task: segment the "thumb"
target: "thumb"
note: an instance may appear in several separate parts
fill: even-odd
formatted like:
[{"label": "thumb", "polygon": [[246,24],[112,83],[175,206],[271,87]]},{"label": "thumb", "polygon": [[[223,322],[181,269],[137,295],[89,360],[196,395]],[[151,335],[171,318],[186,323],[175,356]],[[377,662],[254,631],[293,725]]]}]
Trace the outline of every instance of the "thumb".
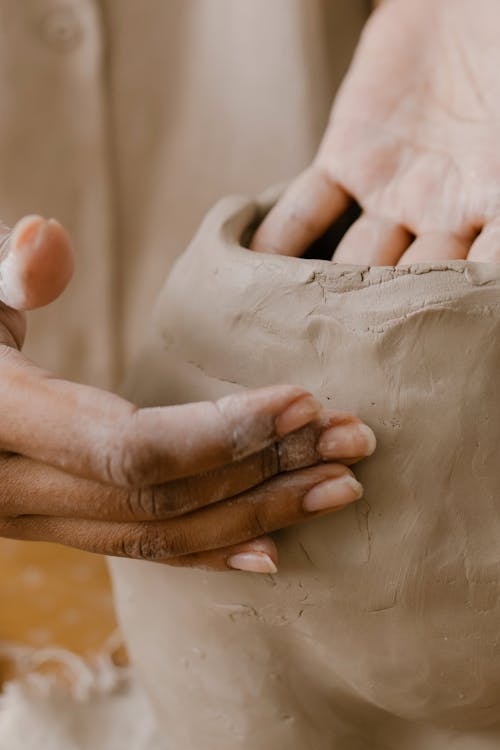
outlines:
[{"label": "thumb", "polygon": [[46,305],[58,297],[64,290],[73,275],[73,254],[70,238],[63,226],[53,219],[48,220],[36,215],[29,215],[21,219],[12,230],[0,224],[0,301],[17,310],[28,310]]}]

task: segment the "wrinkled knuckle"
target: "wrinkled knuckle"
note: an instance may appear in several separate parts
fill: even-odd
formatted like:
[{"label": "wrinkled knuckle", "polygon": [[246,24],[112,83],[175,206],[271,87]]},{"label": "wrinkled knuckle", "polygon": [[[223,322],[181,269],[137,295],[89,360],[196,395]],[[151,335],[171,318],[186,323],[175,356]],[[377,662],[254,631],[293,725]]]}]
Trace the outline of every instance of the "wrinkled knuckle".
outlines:
[{"label": "wrinkled knuckle", "polygon": [[181,480],[161,485],[154,485],[147,487],[141,487],[128,490],[128,497],[127,501],[129,511],[134,517],[162,521],[170,519],[190,512],[201,504],[203,497],[201,491],[197,491],[196,484],[190,485],[189,481]]},{"label": "wrinkled knuckle", "polygon": [[105,476],[110,483],[125,487],[136,487],[147,483],[147,478],[149,462],[147,453],[142,445],[136,439],[133,420],[130,420],[129,425],[121,430],[116,438],[109,447],[106,457]]},{"label": "wrinkled knuckle", "polygon": [[287,472],[313,465],[318,463],[319,457],[317,449],[317,444],[320,433],[319,428],[315,425],[307,425],[301,429],[287,436],[279,442],[279,472]]},{"label": "wrinkled knuckle", "polygon": [[154,512],[156,517],[160,520],[166,520],[189,512],[198,507],[202,502],[202,488],[198,488],[196,481],[191,481],[191,477],[186,479],[176,480],[161,485],[157,485],[151,488],[154,496],[152,500],[154,504]]},{"label": "wrinkled knuckle", "polygon": [[139,518],[154,519],[160,517],[160,514],[157,502],[157,494],[154,487],[148,487],[144,488],[140,487],[128,491],[126,495],[126,504],[129,515],[133,518]]},{"label": "wrinkled knuckle", "polygon": [[125,439],[115,455],[115,463],[113,469],[113,474],[119,484],[128,487],[136,487],[142,483],[145,474],[144,467],[144,459],[137,447],[133,445],[132,440]]},{"label": "wrinkled knuckle", "polygon": [[144,532],[139,536],[138,543],[139,558],[148,561],[153,561],[170,556],[170,550],[164,539],[162,539],[156,534],[148,532]]},{"label": "wrinkled knuckle", "polygon": [[120,556],[147,561],[155,561],[168,558],[173,555],[168,535],[160,533],[156,530],[145,528],[141,528],[130,532],[125,533],[119,540],[119,546],[117,554]]}]

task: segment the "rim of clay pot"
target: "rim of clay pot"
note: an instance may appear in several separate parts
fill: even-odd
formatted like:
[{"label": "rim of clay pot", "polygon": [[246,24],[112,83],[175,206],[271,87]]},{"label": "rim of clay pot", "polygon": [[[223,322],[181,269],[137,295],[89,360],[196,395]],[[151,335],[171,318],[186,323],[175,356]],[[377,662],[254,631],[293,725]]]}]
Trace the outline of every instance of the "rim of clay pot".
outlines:
[{"label": "rim of clay pot", "polygon": [[[394,266],[376,266],[338,263],[333,260],[297,257],[251,251],[248,247],[251,238],[257,227],[272,207],[283,190],[283,186],[277,186],[269,189],[256,199],[250,201],[248,197],[233,197],[234,209],[221,226],[221,234],[228,251],[238,254],[248,262],[259,266],[266,258],[266,263],[281,266],[283,270],[295,273],[300,269],[310,276],[310,282],[318,275],[325,279],[333,281],[343,280],[356,286],[384,282],[404,276],[446,272],[462,274],[467,282],[475,286],[481,286],[500,281],[500,263],[477,262],[465,260],[458,260],[425,262]],[[241,230],[241,214],[247,214],[248,218]],[[235,235],[233,226],[240,226],[240,230]]]}]

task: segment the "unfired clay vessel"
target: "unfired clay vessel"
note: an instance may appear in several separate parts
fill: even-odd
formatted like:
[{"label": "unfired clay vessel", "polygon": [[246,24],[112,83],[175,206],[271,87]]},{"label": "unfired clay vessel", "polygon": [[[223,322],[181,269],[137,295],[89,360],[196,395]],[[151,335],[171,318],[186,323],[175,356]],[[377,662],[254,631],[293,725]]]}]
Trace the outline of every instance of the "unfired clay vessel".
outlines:
[{"label": "unfired clay vessel", "polygon": [[365,499],[347,509],[276,534],[281,566],[276,576],[196,571],[126,560],[112,561],[117,602],[124,630],[172,750],[487,750],[500,748],[500,267],[457,262],[394,268],[368,268],[256,254],[241,247],[241,240],[266,207],[237,197],[221,202],[210,214],[166,284],[143,355],[128,383],[127,394],[143,405],[170,404],[217,397],[247,387],[288,381],[309,388],[324,404],[357,413],[377,432],[378,451],[355,470],[365,487]]}]

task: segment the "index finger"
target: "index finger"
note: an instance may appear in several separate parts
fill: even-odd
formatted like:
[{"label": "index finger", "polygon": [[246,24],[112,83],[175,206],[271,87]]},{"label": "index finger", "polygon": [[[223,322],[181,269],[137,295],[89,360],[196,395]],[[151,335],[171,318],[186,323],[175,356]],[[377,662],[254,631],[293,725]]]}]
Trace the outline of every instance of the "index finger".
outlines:
[{"label": "index finger", "polygon": [[260,450],[318,417],[321,407],[310,394],[298,387],[284,385],[243,392],[224,397],[216,402],[201,402],[178,406],[139,409],[119,396],[94,388],[57,379],[34,365],[16,350],[4,346],[0,351],[0,450],[21,454],[80,476],[124,487],[148,486],[196,474],[223,466]]}]

